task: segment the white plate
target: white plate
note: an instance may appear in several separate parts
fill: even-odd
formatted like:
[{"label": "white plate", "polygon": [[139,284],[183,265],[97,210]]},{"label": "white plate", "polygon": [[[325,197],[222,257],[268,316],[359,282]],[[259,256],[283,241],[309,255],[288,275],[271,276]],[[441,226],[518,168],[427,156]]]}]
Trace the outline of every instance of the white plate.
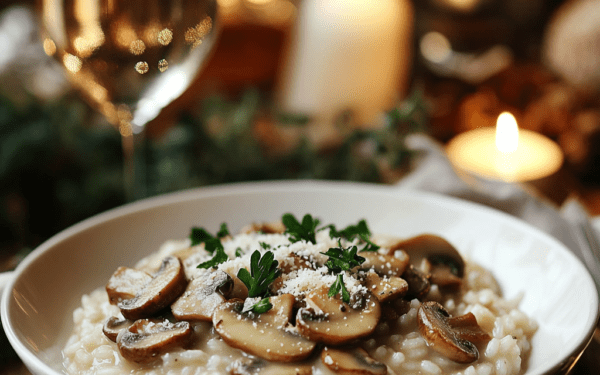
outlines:
[{"label": "white plate", "polygon": [[8,284],[2,299],[1,316],[7,336],[19,355],[34,374],[56,374],[61,372],[60,350],[70,331],[73,310],[80,302],[80,296],[104,285],[112,272],[120,265],[133,266],[138,259],[157,250],[159,245],[167,239],[187,237],[191,226],[201,226],[216,231],[220,223],[227,222],[233,232],[249,222],[279,219],[287,211],[299,216],[309,212],[328,223],[346,225],[365,218],[374,232],[403,236],[410,236],[425,232],[438,234],[449,240],[467,257],[491,270],[499,282],[507,299],[524,293],[521,309],[538,320],[540,327],[533,339],[527,374],[541,374],[570,366],[588,343],[598,316],[598,298],[594,283],[582,264],[568,249],[555,239],[521,221],[499,212],[464,201],[435,195],[403,191],[393,187],[378,185],[305,181],[240,184],[199,189],[150,199],[115,209],[87,220],[58,234],[39,247],[19,265],[14,279]]}]

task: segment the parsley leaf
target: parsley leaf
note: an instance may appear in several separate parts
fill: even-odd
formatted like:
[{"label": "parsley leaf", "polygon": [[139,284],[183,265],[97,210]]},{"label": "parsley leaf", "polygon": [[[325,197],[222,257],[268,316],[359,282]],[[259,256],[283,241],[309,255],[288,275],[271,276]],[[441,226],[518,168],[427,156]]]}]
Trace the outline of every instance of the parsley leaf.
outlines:
[{"label": "parsley leaf", "polygon": [[220,239],[230,235],[230,233],[229,231],[226,223],[222,223],[220,227],[220,230],[217,232],[216,237]]},{"label": "parsley leaf", "polygon": [[356,246],[352,246],[345,249],[340,244],[340,248],[331,248],[325,253],[321,253],[321,254],[329,256],[329,260],[325,264],[330,271],[334,273],[339,273],[344,270],[348,271],[355,267],[360,265],[365,262],[365,258],[356,254],[358,250]]},{"label": "parsley leaf", "polygon": [[216,268],[218,264],[224,263],[224,262],[228,260],[228,257],[224,250],[223,246],[219,243],[220,246],[216,248],[216,252],[214,254],[213,258],[209,260],[198,265],[197,268],[201,268],[205,269],[210,268]]},{"label": "parsley leaf", "polygon": [[222,246],[220,239],[230,234],[229,233],[226,223],[222,223],[219,231],[215,237],[207,231],[207,230],[203,228],[193,227],[189,237],[191,241],[191,245],[194,246],[204,242],[205,244],[205,250],[212,254],[218,247]]},{"label": "parsley leaf", "polygon": [[367,244],[361,251],[377,251],[380,247],[374,243],[370,240],[371,232],[365,220],[364,219],[359,221],[356,225],[349,225],[345,228],[338,231],[333,223],[327,227],[330,229],[330,237],[333,238],[339,237],[344,238],[350,241],[354,240],[355,238],[359,238]]},{"label": "parsley leaf", "polygon": [[238,272],[237,277],[245,284],[248,289],[248,296],[251,298],[268,296],[268,287],[281,273],[281,269],[278,268],[278,261],[274,259],[274,254],[270,251],[265,252],[262,256],[258,250],[255,250],[251,256],[250,268],[250,272],[244,268],[241,268]]},{"label": "parsley leaf", "polygon": [[215,238],[203,228],[193,227],[191,230],[190,236],[189,237],[191,241],[191,246],[194,246],[206,241]]},{"label": "parsley leaf", "polygon": [[301,224],[292,214],[288,213],[282,216],[282,222],[286,228],[285,233],[289,234],[291,242],[298,242],[302,240],[316,244],[316,237],[315,233],[316,229],[320,222],[318,219],[313,218],[310,214],[306,214],[303,218]]},{"label": "parsley leaf", "polygon": [[351,240],[356,237],[362,234],[368,235],[369,237],[371,233],[367,225],[365,219],[359,221],[356,225],[349,225],[345,228],[339,231],[335,227],[333,224],[329,225],[331,238],[340,237],[347,238],[345,239]]},{"label": "parsley leaf", "polygon": [[259,314],[265,313],[266,312],[270,310],[273,306],[270,302],[268,297],[265,297],[257,303],[253,305],[251,309],[254,313]]},{"label": "parsley leaf", "polygon": [[349,271],[353,268],[360,265],[365,262],[365,258],[356,254],[358,250],[356,246],[352,246],[344,249],[339,242],[340,248],[331,248],[325,253],[320,253],[328,256],[329,260],[325,264],[330,272],[337,274],[336,281],[331,286],[327,296],[332,297],[340,293],[343,301],[349,304],[350,296],[344,284],[342,271]]},{"label": "parsley leaf", "polygon": [[362,234],[360,236],[361,240],[367,244],[366,246],[361,249],[361,252],[364,251],[374,252],[378,250],[380,247],[381,246],[377,245],[370,240],[369,236]]},{"label": "parsley leaf", "polygon": [[336,280],[331,286],[328,293],[328,297],[333,297],[339,293],[341,292],[341,296],[343,301],[347,303],[351,302],[350,301],[350,295],[345,286],[343,279],[343,274],[338,274]]},{"label": "parsley leaf", "polygon": [[240,257],[244,255],[244,253],[241,247],[237,247],[235,251],[235,255],[236,257]]}]

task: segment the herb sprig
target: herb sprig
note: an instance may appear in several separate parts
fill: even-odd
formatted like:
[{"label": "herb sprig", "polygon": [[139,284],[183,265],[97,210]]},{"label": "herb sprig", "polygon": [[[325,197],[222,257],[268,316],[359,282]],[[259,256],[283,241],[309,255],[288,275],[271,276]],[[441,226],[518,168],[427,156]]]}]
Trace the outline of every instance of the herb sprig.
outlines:
[{"label": "herb sprig", "polygon": [[190,234],[191,245],[194,246],[204,243],[206,251],[213,255],[213,258],[198,265],[197,268],[201,268],[205,269],[210,268],[214,268],[228,260],[228,257],[224,250],[221,239],[229,235],[229,231],[227,227],[226,223],[222,223],[219,230],[215,236],[209,233],[205,228],[193,227]]},{"label": "herb sprig", "polygon": [[350,296],[344,284],[342,271],[349,271],[365,262],[365,258],[357,255],[358,249],[356,246],[351,246],[347,248],[342,247],[341,243],[339,243],[340,248],[331,248],[325,253],[320,253],[329,257],[328,261],[325,264],[330,272],[337,275],[336,281],[331,286],[328,293],[328,297],[333,297],[339,293],[340,293],[343,301],[349,304],[350,300]]},{"label": "herb sprig", "polygon": [[241,268],[238,272],[237,276],[245,285],[248,289],[248,298],[262,297],[263,299],[252,307],[252,311],[256,313],[264,313],[272,308],[272,304],[268,301],[269,293],[269,285],[281,275],[281,269],[278,268],[278,261],[274,259],[274,252],[268,251],[261,256],[260,251],[256,250],[251,254],[250,267],[250,273],[246,268]]},{"label": "herb sprig", "polygon": [[282,216],[282,222],[286,228],[285,233],[289,234],[291,242],[298,242],[302,240],[316,244],[316,227],[319,225],[320,221],[309,214],[306,214],[303,218],[301,223],[297,220],[293,214],[287,213]]},{"label": "herb sprig", "polygon": [[361,249],[361,251],[376,251],[381,247],[374,243],[370,240],[371,232],[365,220],[364,219],[359,221],[356,225],[349,225],[345,228],[338,231],[335,226],[336,225],[331,224],[326,227],[330,229],[329,233],[331,238],[344,238],[351,241],[357,238],[366,243],[366,246]]}]

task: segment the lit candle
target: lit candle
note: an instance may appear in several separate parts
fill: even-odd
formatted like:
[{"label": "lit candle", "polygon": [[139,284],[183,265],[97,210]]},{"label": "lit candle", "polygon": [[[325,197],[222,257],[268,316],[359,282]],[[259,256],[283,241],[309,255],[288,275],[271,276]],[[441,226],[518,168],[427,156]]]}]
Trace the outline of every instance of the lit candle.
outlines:
[{"label": "lit candle", "polygon": [[527,181],[534,180],[551,175],[559,169],[563,162],[563,154],[559,146],[554,142],[541,134],[527,130],[519,129],[515,118],[509,112],[504,112],[498,117],[496,128],[488,127],[480,128],[458,135],[450,141],[447,147],[447,155],[454,166],[461,170],[491,179],[507,181]]},{"label": "lit candle", "polygon": [[392,107],[403,96],[408,84],[408,73],[411,60],[413,12],[411,2],[407,0],[305,0],[299,3],[297,20],[283,64],[279,85],[279,102],[283,110],[305,114],[327,123],[346,108],[353,111],[359,123],[364,124],[373,121],[377,114]]}]

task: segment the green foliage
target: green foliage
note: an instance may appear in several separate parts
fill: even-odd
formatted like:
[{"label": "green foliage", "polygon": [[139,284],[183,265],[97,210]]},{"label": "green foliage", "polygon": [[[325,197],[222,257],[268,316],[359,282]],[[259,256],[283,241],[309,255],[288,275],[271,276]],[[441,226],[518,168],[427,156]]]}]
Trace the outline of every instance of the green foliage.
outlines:
[{"label": "green foliage", "polygon": [[[215,95],[199,101],[197,106],[183,112],[174,125],[159,138],[147,140],[146,155],[149,196],[200,186],[232,182],[283,179],[317,179],[386,182],[389,167],[401,170],[407,166],[412,154],[404,145],[405,135],[423,130],[427,120],[422,98],[416,94],[384,115],[381,127],[357,127],[351,113],[343,113],[334,124],[340,141],[324,149],[309,141],[308,130],[315,125],[309,116],[275,112],[268,96],[249,88],[240,97],[226,98]],[[42,102],[32,97],[17,100],[0,96],[0,245],[4,251],[29,249],[63,229],[93,215],[125,203],[121,141],[119,133],[96,112],[81,100],[78,93],[71,92],[52,101]],[[284,149],[273,153],[272,145],[257,135],[257,121],[260,117],[270,125],[267,134],[283,133],[296,135],[297,139]]]},{"label": "green foliage", "polygon": [[328,293],[328,297],[332,297],[340,293],[343,301],[349,304],[350,296],[344,284],[342,271],[349,271],[365,262],[365,258],[356,254],[358,250],[356,246],[352,246],[347,248],[343,248],[340,243],[340,248],[331,248],[325,253],[321,254],[326,255],[330,258],[325,264],[330,272],[337,275],[336,281],[331,286]]},{"label": "green foliage", "polygon": [[262,256],[258,250],[255,250],[251,256],[250,268],[250,272],[244,268],[241,268],[238,272],[237,276],[245,285],[248,289],[248,295],[250,298],[261,297],[267,297],[269,293],[268,287],[276,278],[280,276],[281,271],[278,267],[278,261],[274,259],[274,254],[270,251],[265,252]]},{"label": "green foliage", "polygon": [[266,312],[270,310],[273,306],[269,301],[269,297],[265,297],[251,307],[251,311],[257,314],[261,314]]},{"label": "green foliage", "polygon": [[189,237],[191,241],[191,246],[195,246],[202,243],[205,243],[205,250],[212,254],[214,251],[220,247],[222,248],[221,239],[229,234],[229,232],[226,223],[222,223],[219,230],[215,236],[209,233],[206,229],[197,227],[192,227]]},{"label": "green foliage", "polygon": [[341,298],[344,302],[349,303],[350,301],[350,295],[345,286],[343,279],[343,274],[338,274],[336,280],[331,286],[328,292],[328,297],[331,297],[330,298],[335,296],[339,293],[341,293]]},{"label": "green foliage", "polygon": [[330,230],[330,238],[336,238],[340,237],[351,241],[358,237],[361,241],[366,243],[365,247],[360,250],[363,251],[377,251],[380,247],[374,243],[370,240],[371,232],[365,220],[361,220],[355,225],[350,225],[343,229],[339,231],[336,228],[333,224],[327,226]]},{"label": "green foliage", "polygon": [[212,268],[210,267],[215,268],[220,264],[225,262],[228,260],[228,256],[224,251],[224,249],[222,245],[218,247],[217,247],[215,252],[213,254],[215,255],[211,259],[198,265],[197,268],[205,268],[203,269]]},{"label": "green foliage", "polygon": [[360,265],[365,262],[365,258],[357,255],[358,248],[355,246],[351,246],[347,248],[343,248],[340,244],[340,248],[331,248],[325,253],[320,253],[329,257],[328,261],[325,264],[330,271],[337,274],[343,271],[348,271],[355,267]]},{"label": "green foliage", "polygon": [[282,216],[282,222],[286,228],[285,233],[289,234],[291,242],[298,242],[302,240],[316,244],[316,228],[319,224],[320,221],[309,214],[306,214],[303,218],[301,223],[296,219],[294,215],[287,213]]},{"label": "green foliage", "polygon": [[195,246],[204,243],[206,252],[213,254],[213,258],[198,265],[197,268],[214,268],[228,260],[228,257],[224,250],[221,240],[225,236],[229,235],[229,231],[227,227],[226,223],[222,223],[215,237],[204,228],[196,227],[192,227],[189,237],[191,241],[191,246]]}]

